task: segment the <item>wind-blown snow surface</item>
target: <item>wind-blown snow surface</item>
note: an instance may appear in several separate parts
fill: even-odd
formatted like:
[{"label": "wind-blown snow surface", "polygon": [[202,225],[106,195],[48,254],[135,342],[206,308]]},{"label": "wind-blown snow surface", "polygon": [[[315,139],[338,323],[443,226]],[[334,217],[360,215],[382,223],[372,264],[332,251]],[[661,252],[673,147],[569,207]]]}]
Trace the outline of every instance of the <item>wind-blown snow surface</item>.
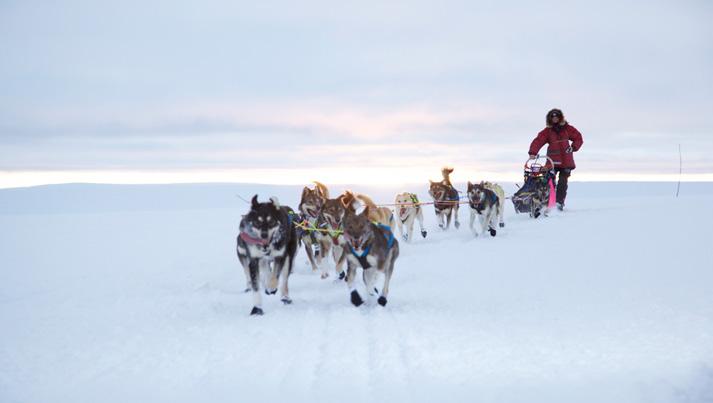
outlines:
[{"label": "wind-blown snow surface", "polygon": [[[251,295],[242,293],[245,281],[234,251],[237,222],[248,206],[235,195],[275,195],[295,208],[301,188],[245,185],[104,186],[72,185],[0,190],[0,402],[252,401],[323,402],[333,401],[692,402],[713,401],[713,263],[711,235],[713,220],[713,184],[683,184],[681,198],[674,198],[675,184],[571,184],[568,210],[537,221],[514,213],[509,203],[506,215],[507,227],[496,236],[473,239],[467,228],[467,205],[460,211],[461,229],[444,232],[436,228],[432,207],[425,208],[429,236],[401,246],[387,307],[381,308],[372,298],[361,309],[351,306],[344,284],[322,279],[308,269],[304,252],[300,251],[290,285],[294,304],[284,307],[276,296],[264,297],[264,317],[250,317]],[[352,187],[389,203],[400,189]],[[425,186],[408,188],[426,198]]]}]

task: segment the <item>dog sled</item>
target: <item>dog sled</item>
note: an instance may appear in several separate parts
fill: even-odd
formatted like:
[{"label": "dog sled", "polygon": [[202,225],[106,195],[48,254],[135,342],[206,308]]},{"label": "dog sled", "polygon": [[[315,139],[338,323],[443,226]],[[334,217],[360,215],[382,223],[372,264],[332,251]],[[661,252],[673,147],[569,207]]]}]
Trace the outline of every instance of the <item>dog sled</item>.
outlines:
[{"label": "dog sled", "polygon": [[537,218],[542,214],[546,215],[550,208],[554,206],[555,202],[555,181],[554,162],[547,156],[542,157],[538,155],[534,158],[529,158],[524,165],[524,185],[511,197],[516,213],[528,213],[530,217]]}]

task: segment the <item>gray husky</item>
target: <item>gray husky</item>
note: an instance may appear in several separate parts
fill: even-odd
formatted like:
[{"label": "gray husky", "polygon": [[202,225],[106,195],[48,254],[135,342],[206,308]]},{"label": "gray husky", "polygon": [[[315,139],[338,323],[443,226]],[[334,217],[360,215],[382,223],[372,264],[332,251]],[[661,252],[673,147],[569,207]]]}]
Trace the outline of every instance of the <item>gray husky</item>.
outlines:
[{"label": "gray husky", "polygon": [[475,229],[474,222],[476,216],[478,216],[481,229],[480,234],[484,234],[487,229],[492,237],[496,236],[496,227],[502,214],[501,210],[503,205],[498,194],[483,182],[479,184],[474,184],[468,181],[468,190],[467,194],[471,210],[470,219],[470,228],[476,238],[480,233]]},{"label": "gray husky", "polygon": [[[344,225],[345,251],[347,258],[348,269],[346,278],[350,294],[352,305],[359,306],[364,302],[354,283],[358,267],[364,269],[362,273],[367,292],[372,296],[375,292],[379,292],[378,304],[386,306],[390,282],[396,260],[399,254],[399,245],[390,227],[382,224],[376,224],[369,220],[369,207],[366,207],[359,215],[347,210],[344,217]],[[380,291],[375,287],[376,279],[378,273],[384,274],[384,281]]]},{"label": "gray husky", "polygon": [[237,255],[243,267],[253,294],[254,305],[250,315],[262,315],[260,287],[261,279],[264,284],[266,294],[275,294],[280,281],[281,301],[289,305],[292,301],[289,296],[288,279],[292,271],[293,262],[297,249],[297,236],[295,227],[292,222],[294,214],[288,206],[280,206],[276,198],[272,197],[268,203],[259,203],[256,194],[252,199],[250,211],[241,220],[239,228],[240,232],[237,238]]}]

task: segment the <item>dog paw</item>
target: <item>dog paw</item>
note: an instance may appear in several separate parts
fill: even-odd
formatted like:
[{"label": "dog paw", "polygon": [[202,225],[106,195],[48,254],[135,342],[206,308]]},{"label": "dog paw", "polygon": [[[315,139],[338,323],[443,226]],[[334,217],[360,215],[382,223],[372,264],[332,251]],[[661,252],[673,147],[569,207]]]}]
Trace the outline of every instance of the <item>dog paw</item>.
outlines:
[{"label": "dog paw", "polygon": [[363,304],[363,301],[359,294],[356,290],[353,290],[351,293],[351,303],[355,306],[357,307]]},{"label": "dog paw", "polygon": [[377,301],[380,304],[378,305],[385,306],[387,304],[387,300],[384,296],[380,296]]},{"label": "dog paw", "polygon": [[460,226],[460,224],[457,220],[454,224],[456,229],[458,229]]},{"label": "dog paw", "polygon": [[438,224],[439,228],[444,229],[445,229],[444,225],[442,224]]},{"label": "dog paw", "polygon": [[408,241],[408,236],[407,234],[404,234],[403,233],[402,238],[404,241]]},{"label": "dog paw", "polygon": [[292,304],[292,300],[288,297],[282,297],[281,300],[282,303],[286,305]]},{"label": "dog paw", "polygon": [[265,292],[265,294],[268,295],[272,295],[276,294],[277,290],[276,288],[274,289],[267,289],[266,287]]},{"label": "dog paw", "polygon": [[246,293],[250,292],[251,291],[251,287],[246,287],[243,292]]},{"label": "dog paw", "polygon": [[250,313],[251,317],[253,315],[262,315],[264,314],[262,309],[258,307],[254,306]]},{"label": "dog paw", "polygon": [[344,280],[346,276],[346,273],[343,271],[338,274],[338,279],[340,280]]},{"label": "dog paw", "polygon": [[505,226],[505,223],[499,223],[499,227],[502,228],[506,227]]},{"label": "dog paw", "polygon": [[320,279],[325,279],[329,277],[329,274],[327,273],[322,273],[320,277],[322,278]]},{"label": "dog paw", "polygon": [[422,237],[425,238],[426,238],[427,234],[427,231],[423,230],[421,232]]},{"label": "dog paw", "polygon": [[489,232],[492,237],[495,237],[497,232],[494,228],[490,227],[492,228],[489,228]]}]

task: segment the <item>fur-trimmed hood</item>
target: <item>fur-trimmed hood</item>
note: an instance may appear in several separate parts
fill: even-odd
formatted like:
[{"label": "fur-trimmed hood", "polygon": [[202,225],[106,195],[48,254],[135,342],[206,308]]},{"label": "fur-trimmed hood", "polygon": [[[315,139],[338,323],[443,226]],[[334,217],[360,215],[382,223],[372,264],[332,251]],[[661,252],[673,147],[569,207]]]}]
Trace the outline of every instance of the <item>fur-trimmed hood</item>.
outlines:
[{"label": "fur-trimmed hood", "polygon": [[560,109],[554,108],[547,112],[546,117],[546,127],[551,128],[553,125],[551,121],[551,115],[554,113],[558,113],[560,117],[560,120],[559,125],[561,126],[565,126],[568,124],[563,113]]}]

